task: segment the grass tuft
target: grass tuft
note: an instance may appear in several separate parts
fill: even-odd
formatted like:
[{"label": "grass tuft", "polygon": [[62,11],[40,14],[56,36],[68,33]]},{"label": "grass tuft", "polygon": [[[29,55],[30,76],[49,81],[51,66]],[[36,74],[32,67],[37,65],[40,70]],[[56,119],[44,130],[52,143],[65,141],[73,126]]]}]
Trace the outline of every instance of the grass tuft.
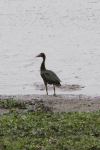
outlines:
[{"label": "grass tuft", "polygon": [[6,109],[14,107],[15,108],[19,108],[23,109],[26,108],[25,103],[23,102],[19,102],[21,101],[14,100],[11,98],[12,99],[1,100],[0,103],[0,108],[8,108]]}]

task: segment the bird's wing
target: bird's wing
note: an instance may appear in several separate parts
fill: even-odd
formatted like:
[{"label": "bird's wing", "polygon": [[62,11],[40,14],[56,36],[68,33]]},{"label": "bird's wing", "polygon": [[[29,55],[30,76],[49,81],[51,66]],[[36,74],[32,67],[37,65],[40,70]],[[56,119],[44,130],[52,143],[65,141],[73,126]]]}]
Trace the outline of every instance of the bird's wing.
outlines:
[{"label": "bird's wing", "polygon": [[43,76],[44,81],[55,82],[62,82],[60,80],[54,72],[50,70],[46,70],[42,73],[41,74],[42,78]]}]

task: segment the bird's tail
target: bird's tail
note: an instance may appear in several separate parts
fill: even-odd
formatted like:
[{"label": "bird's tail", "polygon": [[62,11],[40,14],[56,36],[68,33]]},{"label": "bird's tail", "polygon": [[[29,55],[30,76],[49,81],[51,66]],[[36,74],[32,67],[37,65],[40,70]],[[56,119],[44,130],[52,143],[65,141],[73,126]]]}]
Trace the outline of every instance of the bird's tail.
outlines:
[{"label": "bird's tail", "polygon": [[59,83],[54,84],[57,86],[61,86],[61,84]]}]

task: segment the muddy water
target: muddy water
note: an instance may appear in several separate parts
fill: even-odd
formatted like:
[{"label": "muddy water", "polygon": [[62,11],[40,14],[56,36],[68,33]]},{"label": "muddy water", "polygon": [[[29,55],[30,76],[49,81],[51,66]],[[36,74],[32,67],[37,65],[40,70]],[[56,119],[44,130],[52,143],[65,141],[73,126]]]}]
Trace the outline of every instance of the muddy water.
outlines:
[{"label": "muddy water", "polygon": [[[40,58],[35,58],[35,56],[41,52],[44,52],[46,55],[46,68],[54,71],[58,75],[62,82],[62,88],[56,90],[56,94],[77,94],[96,95],[100,95],[100,7],[99,9],[100,1],[98,0],[89,0],[85,1],[81,0],[71,1],[63,0],[54,1],[56,0],[49,1],[43,0],[39,1],[33,0],[20,0],[10,1],[3,0],[5,1],[0,1],[0,63],[0,94],[45,94],[45,89],[43,86],[43,82],[40,76],[39,70],[42,59]],[[71,86],[72,85],[84,87],[84,88],[73,90],[66,87]],[[49,94],[54,94],[51,85],[49,88]]]}]

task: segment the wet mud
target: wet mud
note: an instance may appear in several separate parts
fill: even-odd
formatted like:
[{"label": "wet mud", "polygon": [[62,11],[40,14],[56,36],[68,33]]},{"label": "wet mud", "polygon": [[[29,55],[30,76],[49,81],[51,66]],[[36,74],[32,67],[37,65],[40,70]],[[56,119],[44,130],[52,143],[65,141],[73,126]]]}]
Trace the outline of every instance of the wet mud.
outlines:
[{"label": "wet mud", "polygon": [[[73,91],[80,90],[84,88],[84,86],[78,85],[76,84],[70,85],[64,84],[66,85],[62,85],[58,87],[55,88],[58,88],[64,91]],[[41,91],[45,90],[45,85],[43,84],[38,83],[34,83],[35,89],[37,90],[41,90]],[[53,86],[52,85],[48,85],[48,90],[52,90],[53,88]]]},{"label": "wet mud", "polygon": [[[38,95],[32,94],[30,95],[0,95],[0,100],[4,100],[12,98],[15,100],[22,101],[20,102],[25,102],[27,107],[26,109],[19,109],[18,111],[19,113],[25,111],[29,110],[32,111],[43,109],[52,110],[62,112],[77,112],[75,111],[82,112],[88,112],[96,110],[96,111],[100,110],[100,96],[96,97],[94,97],[83,95],[66,94],[60,95],[55,95],[57,96],[51,95]],[[6,113],[9,112],[9,109],[6,109],[0,108],[0,114]]]}]

